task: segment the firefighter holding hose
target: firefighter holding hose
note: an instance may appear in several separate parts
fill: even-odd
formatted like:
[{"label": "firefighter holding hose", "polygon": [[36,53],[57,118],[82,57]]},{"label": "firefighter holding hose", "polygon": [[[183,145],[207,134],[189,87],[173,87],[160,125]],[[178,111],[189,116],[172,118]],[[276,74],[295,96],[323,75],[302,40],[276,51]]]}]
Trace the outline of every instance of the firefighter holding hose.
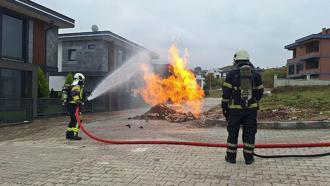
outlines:
[{"label": "firefighter holding hose", "polygon": [[249,54],[244,50],[240,50],[234,54],[234,63],[233,68],[227,75],[224,83],[223,84],[223,92],[221,104],[224,116],[228,122],[227,129],[228,133],[227,144],[227,148],[225,160],[230,163],[236,163],[237,145],[240,126],[243,128],[243,153],[246,164],[252,164],[254,161],[253,155],[255,143],[255,135],[257,131],[257,111],[259,107],[258,103],[262,97],[263,93],[263,86],[261,76],[255,69],[249,58]]},{"label": "firefighter holding hose", "polygon": [[71,85],[64,85],[64,87],[62,91],[62,100],[64,105],[65,105],[70,116],[70,121],[66,129],[66,139],[71,140],[81,140],[82,138],[78,136],[79,126],[76,119],[75,112],[76,114],[76,109],[79,108],[80,109],[84,104],[85,97],[83,91],[85,80],[85,79],[84,75],[80,73],[76,73],[74,76],[74,79]]}]

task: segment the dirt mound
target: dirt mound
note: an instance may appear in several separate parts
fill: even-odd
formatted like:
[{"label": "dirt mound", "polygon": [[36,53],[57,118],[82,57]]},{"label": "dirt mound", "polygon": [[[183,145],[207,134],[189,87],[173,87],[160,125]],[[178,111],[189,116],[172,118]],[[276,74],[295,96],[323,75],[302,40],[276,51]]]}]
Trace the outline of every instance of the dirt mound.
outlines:
[{"label": "dirt mound", "polygon": [[224,118],[222,111],[222,109],[220,105],[216,105],[218,106],[215,106],[204,112],[203,112],[202,116],[208,119],[219,119]]},{"label": "dirt mound", "polygon": [[139,119],[150,120],[148,119],[155,120],[166,120],[172,122],[182,122],[194,120],[197,118],[190,112],[186,113],[178,112],[171,108],[163,104],[157,104],[149,109],[147,112],[141,115],[138,115],[131,118],[129,119]]},{"label": "dirt mound", "polygon": [[281,121],[286,120],[295,119],[297,118],[291,118],[290,113],[292,113],[294,110],[287,108],[279,108],[277,109],[272,109],[260,110],[258,113],[258,120],[271,121]]},{"label": "dirt mound", "polygon": [[[159,120],[166,120],[172,122],[177,122],[177,123],[195,120],[200,123],[204,124],[206,120],[215,120],[224,119],[222,112],[221,106],[219,105],[213,107],[206,111],[202,113],[200,117],[196,117],[190,112],[186,113],[178,112],[169,106],[163,104],[159,104],[152,107],[145,113],[141,115],[138,115],[128,119]],[[301,114],[305,112],[309,112],[311,111],[298,109],[287,107],[282,107],[284,108],[271,109],[259,110],[258,115],[258,121],[293,121],[299,119]],[[315,120],[321,120],[318,116]]]}]

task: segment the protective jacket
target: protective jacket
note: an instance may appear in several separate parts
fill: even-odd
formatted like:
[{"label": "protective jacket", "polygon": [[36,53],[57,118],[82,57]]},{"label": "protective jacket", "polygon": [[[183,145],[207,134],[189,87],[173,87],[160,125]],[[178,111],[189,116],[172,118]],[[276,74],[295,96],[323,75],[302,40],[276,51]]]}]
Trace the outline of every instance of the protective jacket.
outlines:
[{"label": "protective jacket", "polygon": [[83,103],[83,90],[82,86],[78,85],[73,85],[70,91],[69,102],[70,104],[74,104],[81,105],[79,104]]},{"label": "protective jacket", "polygon": [[[243,61],[235,64],[233,68],[227,75],[224,83],[223,84],[223,90],[222,101],[221,105],[224,110],[235,109],[254,109],[258,110],[259,107],[258,102],[262,97],[264,89],[263,86],[261,77],[259,73],[255,70],[253,64],[248,61]],[[242,99],[241,91],[240,68],[245,65],[247,65],[251,67],[252,71],[251,82],[252,80],[252,95],[250,99],[246,100]]]}]

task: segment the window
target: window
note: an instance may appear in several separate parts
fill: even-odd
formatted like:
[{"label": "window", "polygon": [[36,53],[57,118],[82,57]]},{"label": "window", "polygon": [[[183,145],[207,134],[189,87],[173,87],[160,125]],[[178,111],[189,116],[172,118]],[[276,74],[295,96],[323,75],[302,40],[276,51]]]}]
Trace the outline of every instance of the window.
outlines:
[{"label": "window", "polygon": [[19,98],[23,96],[24,89],[23,76],[23,72],[18,70],[2,69],[0,69],[0,97],[5,98]]},{"label": "window", "polygon": [[319,74],[311,74],[310,77],[311,79],[315,79],[319,78]]},{"label": "window", "polygon": [[88,44],[88,49],[95,49],[95,44]]},{"label": "window", "polygon": [[304,68],[304,65],[302,64],[297,64],[296,69],[296,74],[299,74],[301,70],[302,72]]},{"label": "window", "polygon": [[117,63],[115,64],[117,64],[116,68],[120,67],[124,62],[124,55],[123,50],[118,49],[117,52],[117,56],[116,54],[117,59]]},{"label": "window", "polygon": [[288,69],[289,67],[288,72],[289,75],[293,75],[294,73],[294,65],[289,65]]},{"label": "window", "polygon": [[306,44],[306,54],[314,52],[319,52],[319,42],[317,41],[316,41]]},{"label": "window", "polygon": [[76,49],[69,49],[68,52],[68,61],[75,61],[76,59]]},{"label": "window", "polygon": [[306,63],[306,70],[311,69],[318,69],[319,67],[319,59],[317,58],[312,59],[306,60],[305,65]]},{"label": "window", "polygon": [[1,39],[2,37],[1,46],[1,54],[2,56],[16,59],[23,59],[24,57],[24,44],[25,44],[23,35],[24,31],[23,29],[24,27],[24,21],[20,19],[10,16],[3,14],[2,17],[2,23],[1,32],[2,30]]}]

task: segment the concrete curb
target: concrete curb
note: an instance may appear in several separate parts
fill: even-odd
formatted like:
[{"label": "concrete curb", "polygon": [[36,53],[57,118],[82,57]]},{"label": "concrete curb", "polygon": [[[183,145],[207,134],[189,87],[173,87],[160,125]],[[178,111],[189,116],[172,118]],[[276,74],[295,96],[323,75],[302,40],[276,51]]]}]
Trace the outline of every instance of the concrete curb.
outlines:
[{"label": "concrete curb", "polygon": [[[330,120],[325,120],[327,121],[285,121],[281,122],[273,121],[258,121],[258,129],[329,129],[330,127]],[[219,119],[207,119],[205,121],[204,120],[205,126],[212,127],[212,126],[225,127],[227,126],[227,122],[223,120]]]}]

